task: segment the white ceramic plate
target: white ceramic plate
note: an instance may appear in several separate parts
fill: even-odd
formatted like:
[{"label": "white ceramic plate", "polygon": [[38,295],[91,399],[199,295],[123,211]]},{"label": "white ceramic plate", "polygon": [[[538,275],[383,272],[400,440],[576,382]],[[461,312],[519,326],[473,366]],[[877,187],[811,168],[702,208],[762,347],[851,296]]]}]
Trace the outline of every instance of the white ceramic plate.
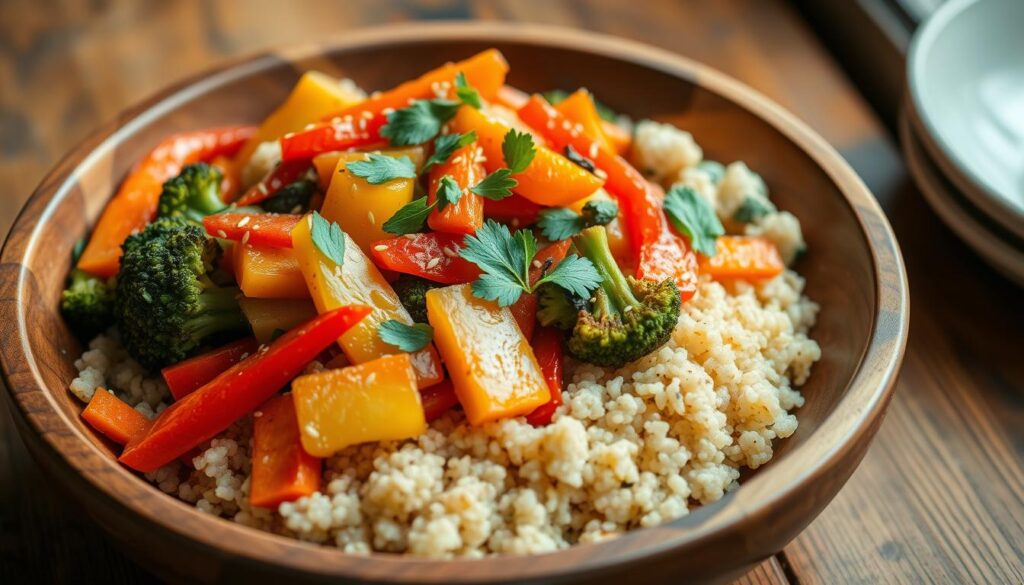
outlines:
[{"label": "white ceramic plate", "polygon": [[900,117],[900,138],[910,171],[926,200],[952,231],[990,265],[1009,279],[1024,287],[1024,243],[1012,233],[989,221],[985,215],[969,204],[944,177],[924,150],[908,119],[909,114],[905,106]]},{"label": "white ceramic plate", "polygon": [[1024,0],[949,0],[925,24],[915,37],[908,56],[908,84],[912,109],[910,113],[920,139],[929,155],[956,187],[984,212],[1024,239]]}]

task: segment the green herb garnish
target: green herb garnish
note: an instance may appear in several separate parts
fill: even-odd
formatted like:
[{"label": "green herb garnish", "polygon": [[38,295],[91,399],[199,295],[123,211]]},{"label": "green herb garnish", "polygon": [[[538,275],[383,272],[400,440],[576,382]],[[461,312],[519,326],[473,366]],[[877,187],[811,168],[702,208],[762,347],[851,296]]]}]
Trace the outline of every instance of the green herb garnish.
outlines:
[{"label": "green herb garnish", "polygon": [[380,130],[380,135],[388,138],[391,144],[397,146],[423,144],[434,138],[440,131],[442,126],[453,117],[461,102],[452,100],[438,99],[431,100],[416,100],[408,107],[392,112],[388,115],[388,121]]},{"label": "green herb garnish", "polygon": [[446,134],[437,137],[434,144],[434,152],[426,161],[421,172],[424,172],[436,164],[441,164],[448,160],[454,152],[460,148],[467,146],[475,141],[477,137],[474,131],[463,134]]},{"label": "green herb garnish", "polygon": [[389,320],[381,323],[378,327],[378,335],[383,342],[395,346],[403,352],[414,352],[422,349],[431,342],[433,335],[433,330],[430,325],[422,323],[408,325],[396,320]]},{"label": "green herb garnish", "polygon": [[400,178],[409,178],[413,179],[417,177],[415,165],[408,156],[397,158],[379,154],[369,154],[368,160],[348,163],[346,167],[353,175],[363,178],[370,184],[379,185]]},{"label": "green herb garnish", "polygon": [[390,218],[382,225],[382,229],[389,233],[400,235],[421,232],[428,217],[433,210],[442,210],[448,205],[456,205],[462,197],[462,190],[454,179],[448,175],[443,175],[440,180],[434,203],[428,204],[428,197],[420,197],[403,206]]},{"label": "green herb garnish", "polygon": [[587,227],[598,225],[606,225],[615,219],[618,213],[618,205],[612,201],[596,199],[588,202],[584,206],[581,213],[577,213],[571,209],[558,207],[546,209],[540,212],[537,224],[543,235],[549,240],[556,241],[567,239],[577,234]]},{"label": "green herb garnish", "polygon": [[672,187],[666,195],[664,201],[664,209],[667,216],[679,232],[690,239],[692,248],[708,257],[713,256],[716,251],[716,239],[725,233],[723,226],[712,208],[692,187],[677,185]]},{"label": "green herb garnish", "polygon": [[459,71],[456,75],[455,80],[455,93],[460,102],[477,109],[482,107],[481,97],[476,89],[469,85],[463,72]]},{"label": "green herb garnish", "polygon": [[470,188],[473,193],[492,200],[500,200],[510,196],[513,188],[517,186],[518,182],[510,176],[513,174],[523,172],[533,160],[536,154],[536,149],[531,134],[511,129],[504,136],[502,147],[503,156],[507,167],[498,170],[488,175],[476,185]]},{"label": "green herb garnish", "polygon": [[312,215],[311,238],[318,250],[339,267],[343,265],[345,252],[345,234],[336,222],[330,222],[321,216],[318,212],[314,211]]}]

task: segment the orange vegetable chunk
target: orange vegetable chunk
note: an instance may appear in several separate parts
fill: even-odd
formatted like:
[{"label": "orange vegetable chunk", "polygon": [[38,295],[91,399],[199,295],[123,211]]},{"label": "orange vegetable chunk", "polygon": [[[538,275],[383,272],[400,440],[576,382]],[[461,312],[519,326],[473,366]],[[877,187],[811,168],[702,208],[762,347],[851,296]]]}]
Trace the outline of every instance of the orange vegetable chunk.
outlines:
[{"label": "orange vegetable chunk", "polygon": [[407,439],[418,436],[426,430],[427,425],[413,367],[408,354],[386,356],[358,365],[298,377],[291,384],[303,448],[310,454],[321,457],[330,456],[349,446],[374,441]]},{"label": "orange vegetable chunk", "polygon": [[257,298],[296,299],[308,298],[309,294],[294,251],[290,249],[266,246],[257,247],[250,244],[236,246],[235,268],[236,278],[240,288],[246,297]]},{"label": "orange vegetable chunk", "polygon": [[255,413],[253,431],[253,448],[250,493],[251,505],[257,507],[275,507],[284,501],[293,501],[303,496],[308,496],[319,489],[321,474],[321,460],[305,451],[302,445],[293,397],[288,394],[272,398]]},{"label": "orange vegetable chunk", "polygon": [[143,434],[151,423],[146,417],[110,392],[103,388],[97,388],[92,398],[82,413],[82,417],[95,429],[119,445],[125,445],[132,437]]},{"label": "orange vegetable chunk", "polygon": [[286,331],[314,317],[318,313],[315,307],[309,299],[299,299],[253,298],[243,297],[238,300],[241,309],[252,329],[254,336],[259,343],[268,343],[273,338],[275,331]]},{"label": "orange vegetable chunk", "polygon": [[751,280],[759,280],[775,277],[784,270],[785,265],[775,244],[764,237],[726,235],[718,238],[716,242],[716,254],[711,257],[699,256],[699,268],[701,272],[706,273],[716,280],[738,279]]},{"label": "orange vegetable chunk", "polygon": [[[338,161],[345,152],[341,151],[329,151],[313,157],[313,163],[318,176],[318,181],[322,190],[327,190],[334,175]],[[383,149],[379,151],[373,151],[396,157],[408,156],[419,172],[425,161],[426,153],[422,146],[412,146]]]},{"label": "orange vegetable chunk", "polygon": [[428,318],[434,330],[434,340],[445,361],[456,393],[470,423],[476,425],[499,419],[524,415],[550,400],[550,391],[531,347],[508,308],[501,308],[495,303],[474,297],[468,284],[431,290],[426,294]]}]

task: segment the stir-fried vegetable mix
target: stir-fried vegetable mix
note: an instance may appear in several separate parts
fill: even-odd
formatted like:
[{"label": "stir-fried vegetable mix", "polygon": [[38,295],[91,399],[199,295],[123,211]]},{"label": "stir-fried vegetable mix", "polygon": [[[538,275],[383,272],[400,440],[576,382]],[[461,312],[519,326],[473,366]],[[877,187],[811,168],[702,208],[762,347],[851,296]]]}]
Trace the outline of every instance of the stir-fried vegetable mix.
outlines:
[{"label": "stir-fried vegetable mix", "polygon": [[[132,170],[101,217],[69,278],[61,306],[68,323],[83,339],[115,326],[128,352],[145,368],[161,369],[176,402],[150,422],[108,392],[98,392],[83,416],[125,449],[120,461],[138,471],[151,471],[187,453],[255,410],[251,498],[254,505],[273,506],[319,489],[321,459],[353,444],[415,437],[445,411],[461,407],[470,425],[523,415],[532,425],[548,424],[562,401],[564,356],[601,366],[618,367],[656,351],[670,336],[701,272],[719,279],[765,279],[784,270],[778,250],[765,238],[727,235],[712,206],[690,187],[674,187],[664,194],[625,159],[631,137],[618,116],[584,90],[528,95],[504,84],[509,65],[492,49],[364,98],[319,72],[304,75],[284,102],[258,128],[232,127],[170,136]],[[753,204],[742,207],[734,221],[759,213]],[[309,369],[316,358],[328,366]]]}]

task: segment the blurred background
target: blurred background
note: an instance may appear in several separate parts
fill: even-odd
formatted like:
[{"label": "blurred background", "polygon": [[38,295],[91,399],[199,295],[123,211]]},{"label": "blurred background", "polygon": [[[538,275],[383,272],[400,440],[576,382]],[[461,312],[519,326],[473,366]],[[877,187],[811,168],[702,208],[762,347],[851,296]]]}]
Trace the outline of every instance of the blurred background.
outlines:
[{"label": "blurred background", "polygon": [[[841,152],[880,200],[894,225],[907,262],[912,294],[911,340],[897,394],[887,420],[863,464],[822,516],[787,548],[742,579],[746,583],[1024,582],[1024,360],[1020,359],[1024,313],[1021,289],[985,263],[994,262],[963,233],[961,217],[971,217],[1011,249],[1019,244],[1010,228],[993,228],[953,192],[977,186],[958,180],[956,162],[937,165],[955,181],[923,194],[914,182],[928,163],[921,154],[908,165],[906,138],[929,127],[906,114],[907,49],[915,32],[944,3],[940,0],[633,0],[512,0],[491,2],[463,0],[236,1],[0,0],[0,233],[5,234],[18,210],[48,169],[77,142],[133,104],[174,83],[234,57],[274,47],[343,37],[349,30],[413,21],[481,19],[564,26],[620,36],[655,45],[710,65],[750,85],[801,118]],[[140,583],[154,579],[122,554],[101,530],[47,481],[21,446],[4,403],[0,407],[0,583]],[[1024,49],[1008,58],[1024,67]],[[1006,4],[1024,5],[1024,0],[978,0]]]}]

